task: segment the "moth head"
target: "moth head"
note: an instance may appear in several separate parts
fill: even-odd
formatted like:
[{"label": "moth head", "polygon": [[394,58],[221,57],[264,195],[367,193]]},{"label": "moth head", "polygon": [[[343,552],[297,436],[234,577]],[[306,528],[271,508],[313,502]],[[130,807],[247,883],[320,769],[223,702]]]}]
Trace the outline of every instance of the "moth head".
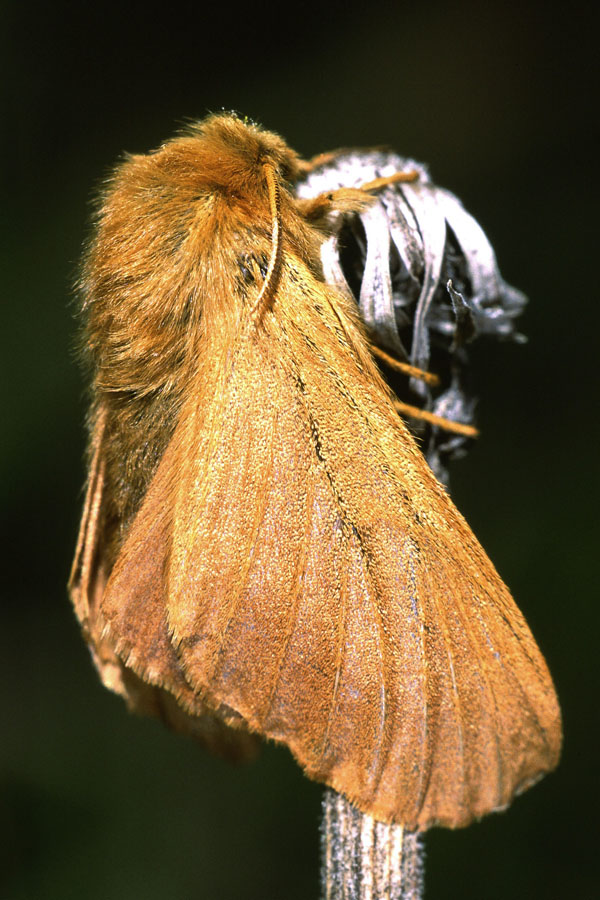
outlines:
[{"label": "moth head", "polygon": [[263,167],[267,162],[275,168],[283,182],[295,182],[300,174],[299,157],[279,135],[262,129],[254,123],[240,118],[233,113],[213,115],[202,121],[191,126],[186,134],[197,141],[196,150],[201,160],[201,169],[206,173],[211,186],[241,193],[253,192],[264,183]]}]

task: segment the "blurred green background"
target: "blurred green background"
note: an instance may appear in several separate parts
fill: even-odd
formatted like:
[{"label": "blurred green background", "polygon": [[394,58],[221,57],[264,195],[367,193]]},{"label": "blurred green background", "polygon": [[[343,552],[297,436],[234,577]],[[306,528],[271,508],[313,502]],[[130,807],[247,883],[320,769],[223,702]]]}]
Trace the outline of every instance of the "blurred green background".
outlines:
[{"label": "blurred green background", "polygon": [[386,144],[429,163],[435,180],[459,195],[488,231],[506,279],[526,291],[531,301],[521,326],[531,338],[528,346],[486,346],[475,353],[482,437],[469,457],[453,468],[453,495],[519,601],[549,662],[565,712],[565,750],[559,770],[521,798],[507,812],[461,832],[432,831],[427,840],[427,897],[432,899],[596,898],[598,750],[597,416],[598,250],[593,228],[592,184],[593,68],[596,31],[576,1],[559,16],[542,2],[425,4],[356,2],[278,6],[215,4],[71,4],[0,4],[3,183],[0,248],[3,286],[2,467],[3,561],[0,666],[0,856],[0,900],[272,900],[317,898],[320,788],[306,781],[286,751],[269,746],[251,767],[232,768],[152,722],[128,715],[121,701],[100,687],[67,600],[65,586],[82,502],[84,392],[74,356],[75,330],[71,287],[89,215],[89,202],[99,182],[123,151],[153,149],[186,120],[231,107],[280,132],[304,156],[342,145]]}]

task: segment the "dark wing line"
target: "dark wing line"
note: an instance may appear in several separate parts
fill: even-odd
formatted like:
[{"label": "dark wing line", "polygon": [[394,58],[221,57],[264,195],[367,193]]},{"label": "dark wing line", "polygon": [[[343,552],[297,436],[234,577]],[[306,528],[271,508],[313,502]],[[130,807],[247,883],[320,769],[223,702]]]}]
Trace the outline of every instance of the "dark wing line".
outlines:
[{"label": "dark wing line", "polygon": [[[306,415],[309,432],[311,436],[318,467],[323,469],[330,487],[335,504],[340,510],[345,528],[354,527],[341,496],[338,491],[333,475],[321,450],[318,425],[312,413],[310,401],[303,390],[298,390]],[[336,667],[336,675],[320,757],[320,763],[325,755],[336,703],[343,661],[347,618],[347,608],[348,590],[346,576],[343,583],[344,610],[339,619],[338,661]],[[348,392],[338,373],[331,367],[316,345],[305,335],[305,340],[338,389],[342,396],[363,419],[370,432],[369,418],[356,402],[352,394]],[[383,690],[383,705],[380,730],[382,735],[377,752],[378,756],[389,729],[385,713],[387,689],[383,665],[380,670]],[[357,530],[358,540],[358,549],[362,564],[362,569],[371,585],[370,595],[377,595],[370,571],[366,554],[362,552],[362,543]],[[383,629],[381,613],[378,607],[379,615],[375,617],[378,628],[378,644],[382,646],[381,634]],[[294,376],[296,382],[299,386],[303,384],[300,374],[295,371]],[[350,549],[348,541],[345,546]],[[343,575],[347,575],[345,567]]]},{"label": "dark wing line", "polygon": [[[525,705],[531,714],[533,719],[537,724],[545,746],[548,751],[550,749],[545,728],[540,721],[538,714],[531,702],[528,694],[524,688],[520,679],[510,666],[506,666],[505,661],[503,656],[501,656],[502,668],[506,674],[507,680],[511,680],[517,687]],[[523,650],[524,654],[529,662],[534,666],[537,674],[539,674],[539,667],[536,660],[532,659],[522,641],[511,626],[510,628],[511,632],[515,638],[518,647]],[[503,612],[498,610],[502,619],[510,626],[510,624]],[[485,631],[487,637],[489,637],[484,619],[481,624]]]},{"label": "dark wing line", "polygon": [[[345,402],[353,409],[354,413],[360,417],[368,432],[372,433],[370,418],[366,408],[357,402],[353,393],[349,391],[344,380],[338,371],[316,343],[307,334],[302,334],[303,341],[310,349],[315,358],[322,367],[326,378],[332,382]],[[351,346],[350,342],[346,341],[342,345],[343,349],[352,356],[358,370],[362,373],[363,369],[361,361]],[[281,332],[285,337],[284,345],[287,349],[290,345],[290,339],[285,327],[281,324]],[[311,422],[314,421],[311,412],[308,408],[304,393],[302,396]],[[300,375],[296,370],[295,377],[299,384],[303,382]],[[336,315],[339,319],[338,313],[334,306],[330,304]],[[393,409],[393,417],[398,418],[397,413]],[[339,335],[334,331],[337,338],[339,343]],[[333,330],[328,327],[329,332]]]},{"label": "dark wing line", "polygon": [[[506,674],[507,680],[511,680],[517,687],[523,699],[533,718],[537,722],[545,744],[548,748],[548,743],[546,737],[546,731],[543,727],[536,711],[532,705],[528,694],[523,687],[522,683],[512,667],[506,667],[504,658],[501,656],[502,668]],[[531,664],[539,677],[541,673],[537,659],[531,657],[528,651],[527,644],[512,626],[510,621],[496,603],[493,602],[490,604],[493,609],[497,610],[501,618],[505,622],[514,638],[517,646]],[[489,637],[486,626],[485,620],[482,616],[480,620],[481,625],[484,629],[487,637]],[[527,638],[527,632],[525,632],[525,638]]]},{"label": "dark wing line", "polygon": [[[368,574],[368,561],[362,551],[360,536],[354,527],[341,496],[338,491],[333,475],[321,450],[318,425],[312,413],[311,404],[304,391],[300,390],[301,401],[305,411],[318,467],[323,469],[331,490],[335,504],[341,512],[343,526],[352,528],[358,536],[359,553],[364,564],[362,568]],[[338,621],[344,625],[338,625],[340,632],[338,644],[338,660],[333,692],[329,707],[328,718],[323,740],[319,763],[323,760],[328,742],[338,692],[341,670],[343,661],[344,637],[347,619],[347,580],[345,576],[343,584],[344,588],[344,610]],[[305,339],[344,397],[357,413],[361,413],[370,431],[367,415],[361,412],[352,395],[348,392],[339,378],[338,373],[331,369],[315,344],[305,335]],[[386,728],[385,707],[385,697],[386,687],[384,681],[384,708],[382,716],[382,734],[384,737]],[[303,384],[300,374],[294,371],[295,382],[299,385]],[[382,627],[381,616],[378,624],[380,632]],[[369,574],[369,579],[372,585],[372,579]],[[345,567],[343,575],[347,575]],[[345,546],[349,549],[348,541]]]},{"label": "dark wing line", "polygon": [[[526,643],[522,640],[522,636],[515,629],[510,619],[506,614],[503,607],[502,609],[499,605],[495,605],[500,616],[507,626],[516,640],[517,644],[522,650],[524,654],[535,670],[537,675],[542,678],[543,673],[540,669],[538,657],[532,657],[529,652]],[[526,627],[525,635],[527,638],[527,625]],[[503,602],[502,607],[508,605]]]}]

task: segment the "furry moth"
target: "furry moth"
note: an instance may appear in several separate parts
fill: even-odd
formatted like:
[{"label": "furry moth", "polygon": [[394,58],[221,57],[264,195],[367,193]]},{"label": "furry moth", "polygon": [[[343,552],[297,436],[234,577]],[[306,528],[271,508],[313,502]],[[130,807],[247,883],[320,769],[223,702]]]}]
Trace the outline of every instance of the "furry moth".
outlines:
[{"label": "furry moth", "polygon": [[339,214],[368,207],[375,184],[298,199],[292,188],[308,166],[278,136],[228,115],[212,116],[147,156],[131,156],[116,170],[105,191],[81,278],[86,352],[93,378],[88,489],[69,590],[104,683],[141,711],[156,714],[220,752],[239,758],[252,754],[258,734],[286,744],[309,776],[330,786],[378,820],[422,830],[436,824],[457,827],[510,803],[511,798],[556,765],[561,747],[560,712],[549,672],[524,619],[471,530],[431,471],[394,406],[393,396],[379,373],[353,299],[325,282],[319,249],[334,232]]}]

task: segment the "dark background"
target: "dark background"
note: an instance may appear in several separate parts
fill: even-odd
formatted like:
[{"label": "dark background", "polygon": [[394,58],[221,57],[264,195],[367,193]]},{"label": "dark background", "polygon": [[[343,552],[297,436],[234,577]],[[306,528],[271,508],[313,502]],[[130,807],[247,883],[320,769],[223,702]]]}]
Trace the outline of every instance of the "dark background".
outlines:
[{"label": "dark background", "polygon": [[488,346],[476,354],[482,436],[469,458],[453,468],[453,496],[519,601],[550,664],[563,706],[566,738],[560,769],[517,801],[508,813],[455,833],[435,829],[427,838],[427,898],[595,898],[598,743],[596,662],[598,641],[597,416],[598,242],[592,239],[592,126],[596,115],[591,77],[597,32],[575,2],[560,17],[541,3],[410,4],[350,1],[343,4],[294,4],[288,21],[285,6],[175,4],[171,6],[2,3],[0,10],[2,82],[2,364],[2,507],[6,556],[2,569],[0,800],[0,900],[208,900],[317,898],[319,787],[305,780],[286,750],[269,747],[252,767],[232,768],[152,722],[128,715],[121,701],[100,687],[67,600],[65,586],[81,506],[84,394],[75,359],[72,284],[95,186],[122,152],[152,149],[187,120],[232,107],[282,134],[304,156],[342,145],[390,144],[400,152],[428,162],[436,182],[456,192],[484,225],[496,249],[503,275],[531,297],[522,326],[531,339],[527,346]]}]

